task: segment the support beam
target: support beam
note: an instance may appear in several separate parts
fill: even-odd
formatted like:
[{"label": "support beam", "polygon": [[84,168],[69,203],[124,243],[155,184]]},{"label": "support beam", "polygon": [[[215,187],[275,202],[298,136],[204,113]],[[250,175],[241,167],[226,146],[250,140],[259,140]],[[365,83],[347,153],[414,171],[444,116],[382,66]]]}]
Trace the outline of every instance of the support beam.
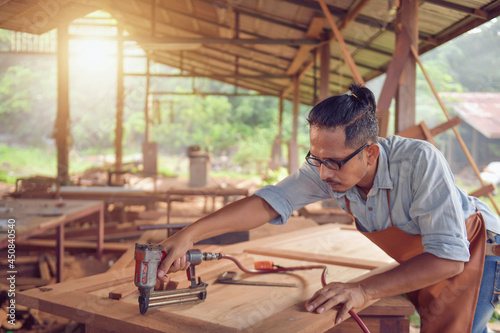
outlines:
[{"label": "support beam", "polygon": [[120,38],[123,34],[123,28],[119,24],[118,27],[117,58],[117,84],[116,107],[116,117],[115,140],[115,171],[122,171],[122,161],[123,153],[122,149],[123,133],[123,122],[124,100],[124,91],[123,68],[123,43]]},{"label": "support beam", "polygon": [[318,102],[322,101],[330,96],[329,82],[330,66],[330,43],[326,43],[321,46],[319,50],[320,54],[320,87],[319,98]]},{"label": "support beam", "polygon": [[249,79],[291,79],[292,77],[288,75],[277,75],[271,74],[265,75],[267,74],[257,75],[250,75],[240,74],[236,76],[233,74],[172,74],[158,74],[148,73],[150,74],[144,73],[125,73],[124,76],[137,76],[141,77],[143,76],[163,78],[192,78],[190,77],[201,78],[219,79],[228,78]]},{"label": "support beam", "polygon": [[68,26],[64,25],[57,29],[57,58],[58,80],[58,102],[57,115],[55,123],[54,136],[57,148],[57,177],[59,182],[64,183],[69,181],[69,145],[70,127],[69,82],[69,49]]},{"label": "support beam", "polygon": [[[165,44],[220,44],[243,45],[287,45],[291,46],[310,45],[316,45],[318,41],[310,39],[291,39],[251,38],[203,38],[187,38],[153,37],[124,36],[122,40],[125,41],[135,41],[148,47],[155,46],[159,49]],[[112,36],[95,36],[71,35],[71,39],[75,39],[84,40],[88,39],[97,40],[113,40],[116,38]]]},{"label": "support beam", "polygon": [[[403,72],[400,78],[396,96],[395,128],[395,132],[400,132],[414,125],[416,121],[416,60],[412,57],[408,57],[404,63]],[[402,26],[406,31],[413,46],[418,49],[418,20],[419,0],[408,0],[402,1],[397,13],[396,21],[398,22],[396,29],[396,38],[399,39],[403,30],[397,29]]]},{"label": "support beam", "polygon": [[367,5],[370,0],[362,0],[357,3],[355,7],[349,10],[345,18],[343,19],[339,29],[341,31],[346,28],[349,24],[353,22],[360,13],[365,6]]},{"label": "support beam", "polygon": [[[298,50],[292,62],[286,72],[287,75],[293,75],[297,73],[304,62],[310,54],[314,47],[310,45],[301,45]],[[314,17],[311,22],[309,26],[308,30],[306,34],[306,38],[314,39],[318,38],[320,34],[323,29],[325,21],[325,18],[321,17]]]},{"label": "support beam", "polygon": [[364,81],[356,66],[355,62],[348,50],[345,42],[325,2],[325,0],[319,0],[320,5],[332,29],[335,38],[338,42],[340,46],[343,57],[345,61],[348,66],[355,83],[364,84]]},{"label": "support beam", "polygon": [[393,56],[386,72],[386,78],[378,101],[377,110],[377,115],[379,123],[379,136],[384,137],[388,136],[389,112],[389,108],[392,100],[395,96],[397,91],[399,80],[403,71],[404,65],[410,56],[411,39],[403,26],[401,31],[398,36]]},{"label": "support beam", "polygon": [[232,97],[239,96],[253,97],[264,96],[276,96],[272,94],[260,93],[259,94],[253,93],[232,93],[210,92],[198,92],[194,91],[188,92],[163,91],[156,91],[154,92],[150,92],[150,95],[177,95],[181,96],[190,95],[199,95],[200,93],[206,96],[206,95],[217,96],[228,96]]},{"label": "support beam", "polygon": [[485,11],[478,9],[468,7],[453,3],[449,1],[435,0],[427,0],[425,1],[441,7],[462,13],[463,13],[486,20],[488,20],[488,13]]},{"label": "support beam", "polygon": [[[305,76],[307,71],[312,67],[314,63],[314,59],[312,57],[304,67],[299,74],[297,74],[299,81]],[[293,79],[292,82],[289,86],[284,89],[280,95],[280,96],[284,98],[294,89],[295,85]]]}]

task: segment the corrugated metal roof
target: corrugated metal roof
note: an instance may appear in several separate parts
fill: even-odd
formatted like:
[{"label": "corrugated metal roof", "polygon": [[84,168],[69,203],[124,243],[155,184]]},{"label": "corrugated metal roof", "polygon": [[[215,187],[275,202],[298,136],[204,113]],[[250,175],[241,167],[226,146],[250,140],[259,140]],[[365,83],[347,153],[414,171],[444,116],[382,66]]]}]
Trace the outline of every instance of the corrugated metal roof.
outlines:
[{"label": "corrugated metal roof", "polygon": [[[41,34],[99,9],[109,12],[144,49],[152,60],[174,67],[183,69],[185,73],[203,75],[266,94],[279,95],[292,84],[292,75],[304,71],[300,87],[301,103],[314,104],[315,98],[319,93],[319,60],[314,66],[306,66],[314,61],[313,52],[331,31],[317,0],[102,0],[0,0],[0,28]],[[395,44],[395,10],[389,6],[395,2],[384,0],[327,0],[327,4],[339,27],[350,51],[363,78],[367,81],[385,72],[391,59]],[[437,0],[420,0],[419,5],[419,52],[423,53],[487,21],[500,15],[500,0],[449,1]],[[351,75],[342,58],[338,44],[334,41],[330,46],[330,94],[343,93],[352,81]],[[361,4],[365,5],[354,20],[342,28],[354,8]]]},{"label": "corrugated metal roof", "polygon": [[453,104],[454,108],[458,113],[461,118],[475,129],[486,137],[492,139],[500,139],[500,93],[466,92],[468,93],[442,93],[441,96],[445,97],[448,102]]}]

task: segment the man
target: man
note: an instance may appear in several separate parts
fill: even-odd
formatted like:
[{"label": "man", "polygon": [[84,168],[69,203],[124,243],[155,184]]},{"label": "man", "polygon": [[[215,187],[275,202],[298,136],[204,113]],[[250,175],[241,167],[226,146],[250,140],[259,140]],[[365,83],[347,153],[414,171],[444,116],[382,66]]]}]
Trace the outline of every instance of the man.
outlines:
[{"label": "man", "polygon": [[223,233],[252,229],[269,221],[276,224],[285,224],[293,211],[307,204],[334,197],[343,209],[354,217],[358,229],[398,262],[399,266],[391,270],[355,283],[330,283],[315,293],[306,304],[307,311],[321,313],[341,303],[341,308],[336,319],[337,324],[346,318],[349,310],[362,305],[368,300],[407,293],[421,315],[422,332],[483,332],[498,300],[493,288],[500,288],[499,282],[495,280],[497,256],[485,256],[487,233],[494,240],[495,233],[500,233],[500,220],[483,202],[469,196],[455,186],[452,172],[442,154],[430,143],[393,136],[386,139],[378,137],[378,126],[374,96],[368,88],[352,85],[350,94],[331,97],[316,105],[309,114],[310,134],[310,151],[302,168],[275,186],[265,186],[252,196],[236,202],[198,221],[161,243],[167,254],[160,267],[159,278],[166,281],[165,272],[187,268],[184,253],[198,241]]}]

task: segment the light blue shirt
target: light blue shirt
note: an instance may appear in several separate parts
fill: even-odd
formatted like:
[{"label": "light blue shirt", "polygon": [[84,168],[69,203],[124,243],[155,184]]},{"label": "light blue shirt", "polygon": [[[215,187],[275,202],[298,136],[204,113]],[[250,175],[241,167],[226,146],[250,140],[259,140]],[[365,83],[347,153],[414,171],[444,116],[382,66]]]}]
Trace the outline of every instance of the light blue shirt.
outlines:
[{"label": "light blue shirt", "polygon": [[[371,232],[385,229],[391,226],[390,215],[398,228],[412,235],[421,234],[425,252],[431,253],[438,257],[460,261],[469,261],[469,254],[467,237],[464,220],[478,209],[483,215],[487,229],[500,234],[500,219],[490,210],[486,204],[474,197],[469,196],[455,185],[453,173],[441,152],[431,144],[425,141],[405,138],[397,136],[386,138],[379,138],[378,144],[380,148],[378,166],[373,185],[365,201],[354,187],[345,192],[334,192],[321,178],[317,168],[306,163],[296,172],[277,184],[263,187],[255,193],[269,203],[280,216],[270,222],[274,224],[285,224],[293,211],[311,203],[331,198],[335,198],[342,209],[347,212],[345,197],[349,198],[351,211],[355,217],[359,227],[365,231]],[[390,191],[390,214],[387,199],[386,189]]]}]

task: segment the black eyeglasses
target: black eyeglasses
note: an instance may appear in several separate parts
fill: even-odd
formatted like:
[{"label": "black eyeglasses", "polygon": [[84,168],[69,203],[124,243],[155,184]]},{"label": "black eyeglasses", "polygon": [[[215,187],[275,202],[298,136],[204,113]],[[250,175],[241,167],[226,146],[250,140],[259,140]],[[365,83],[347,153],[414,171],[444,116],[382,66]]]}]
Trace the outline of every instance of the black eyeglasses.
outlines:
[{"label": "black eyeglasses", "polygon": [[340,170],[342,166],[355,156],[367,146],[370,144],[366,143],[351,154],[348,156],[343,160],[339,162],[331,159],[322,160],[312,156],[311,155],[310,150],[308,153],[305,158],[308,164],[319,168],[323,163],[327,168],[334,170]]}]

